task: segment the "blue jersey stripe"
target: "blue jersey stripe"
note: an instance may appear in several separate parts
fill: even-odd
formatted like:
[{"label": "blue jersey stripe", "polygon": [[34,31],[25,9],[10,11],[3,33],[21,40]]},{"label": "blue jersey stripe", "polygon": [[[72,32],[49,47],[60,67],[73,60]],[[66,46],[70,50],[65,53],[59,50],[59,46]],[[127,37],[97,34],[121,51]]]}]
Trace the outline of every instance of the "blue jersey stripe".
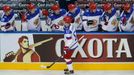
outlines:
[{"label": "blue jersey stripe", "polygon": [[0,18],[1,22],[8,22],[13,18],[14,14],[13,9],[10,14],[10,15],[7,16],[7,14],[6,16],[4,12],[4,14],[1,18],[1,20]]},{"label": "blue jersey stripe", "polygon": [[40,14],[40,9],[38,8],[36,8],[34,13],[28,12],[27,15],[27,19],[30,20],[30,19],[35,17],[36,15]]},{"label": "blue jersey stripe", "polygon": [[92,12],[88,9],[87,8],[84,12],[83,16],[97,16],[102,15],[102,10],[101,9],[97,9],[96,12],[92,13],[94,12]]},{"label": "blue jersey stripe", "polygon": [[134,9],[131,8],[131,9],[130,13],[126,13],[125,11],[121,17],[122,18],[126,17],[126,19],[129,19],[134,10]]},{"label": "blue jersey stripe", "polygon": [[57,14],[53,13],[49,15],[49,17],[52,21],[53,20],[60,18],[60,17],[65,15],[67,11],[65,9],[61,9],[59,14]]},{"label": "blue jersey stripe", "polygon": [[81,12],[81,10],[78,6],[75,12],[75,13],[70,12],[66,15],[71,16],[74,18]]}]

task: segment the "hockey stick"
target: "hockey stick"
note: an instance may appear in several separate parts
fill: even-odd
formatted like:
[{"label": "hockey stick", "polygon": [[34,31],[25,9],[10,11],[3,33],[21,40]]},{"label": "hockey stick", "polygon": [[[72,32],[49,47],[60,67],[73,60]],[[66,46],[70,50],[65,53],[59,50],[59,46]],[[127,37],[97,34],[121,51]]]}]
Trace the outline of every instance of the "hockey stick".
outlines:
[{"label": "hockey stick", "polygon": [[[60,56],[58,59],[53,62],[51,62],[53,63],[47,66],[41,65],[41,68],[47,68],[48,69],[52,67],[56,62],[60,60],[63,56]],[[82,40],[84,37],[84,35],[80,37],[80,39],[73,44],[71,44],[73,45],[69,47],[72,48],[77,42]]]}]

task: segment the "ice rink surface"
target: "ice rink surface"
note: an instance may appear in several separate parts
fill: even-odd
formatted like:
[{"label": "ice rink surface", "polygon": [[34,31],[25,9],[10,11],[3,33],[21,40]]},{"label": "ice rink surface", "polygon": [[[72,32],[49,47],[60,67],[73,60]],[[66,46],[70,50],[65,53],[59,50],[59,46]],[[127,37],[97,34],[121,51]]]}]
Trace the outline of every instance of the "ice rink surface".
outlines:
[{"label": "ice rink surface", "polygon": [[[0,70],[0,75],[64,75],[64,72],[62,71],[56,71],[52,70],[54,71],[46,70]],[[112,71],[106,70],[107,71],[102,71],[98,70],[100,71],[94,70],[96,71],[90,70],[88,71],[75,71],[75,74],[72,75],[134,75],[134,70],[130,71]]]}]

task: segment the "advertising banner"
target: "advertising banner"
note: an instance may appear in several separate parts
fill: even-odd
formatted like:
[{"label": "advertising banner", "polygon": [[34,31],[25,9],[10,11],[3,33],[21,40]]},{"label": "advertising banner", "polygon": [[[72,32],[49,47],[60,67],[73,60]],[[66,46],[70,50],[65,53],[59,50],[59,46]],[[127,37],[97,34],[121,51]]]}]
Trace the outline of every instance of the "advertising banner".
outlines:
[{"label": "advertising banner", "polygon": [[[64,54],[63,50],[64,44],[64,38],[63,34],[32,34],[28,33],[30,34],[0,34],[1,38],[0,45],[1,57],[1,61],[4,62],[52,62],[57,59],[62,55]],[[134,60],[134,39],[133,41],[134,35],[132,34],[78,34],[78,40],[81,36],[85,35],[83,39],[79,41],[79,45],[78,46],[75,50],[72,56],[73,61],[76,62],[133,62]],[[27,47],[31,49],[24,48],[26,49],[24,51],[23,47]],[[63,62],[64,60],[62,59],[57,62]],[[19,44],[20,38],[25,38],[20,40],[22,41]],[[29,43],[24,43],[27,41]],[[12,56],[13,55],[15,56]]]}]

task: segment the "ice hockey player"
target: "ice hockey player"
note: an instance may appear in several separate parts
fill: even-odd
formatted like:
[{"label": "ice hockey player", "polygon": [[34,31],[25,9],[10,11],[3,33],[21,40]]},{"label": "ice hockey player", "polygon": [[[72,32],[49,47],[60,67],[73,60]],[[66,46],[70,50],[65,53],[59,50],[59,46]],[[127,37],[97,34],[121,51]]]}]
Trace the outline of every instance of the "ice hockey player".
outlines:
[{"label": "ice hockey player", "polygon": [[89,5],[89,9],[86,9],[83,14],[82,19],[83,17],[83,26],[85,31],[88,32],[94,31],[98,31],[98,27],[100,20],[100,18],[102,14],[102,10],[98,8],[97,9],[97,4],[93,2],[92,1]]},{"label": "ice hockey player", "polygon": [[17,17],[17,13],[16,15],[13,10],[10,6],[6,5],[4,6],[3,7],[3,11],[0,21],[0,27],[1,31],[9,32],[12,31],[16,31],[15,22],[15,18]]},{"label": "ice hockey player", "polygon": [[51,26],[51,19],[49,18],[49,14],[48,10],[44,9],[42,11],[42,15],[44,16],[45,20],[42,20],[42,31],[52,31],[51,28],[50,24]]},{"label": "ice hockey player", "polygon": [[119,19],[120,14],[119,11],[116,10],[112,5],[113,4],[107,3],[105,5],[104,3],[103,9],[104,11],[101,18],[101,22],[100,20],[102,27],[102,31],[110,32],[114,32],[118,31]]},{"label": "ice hockey player", "polygon": [[27,29],[29,31],[42,31],[40,18],[42,11],[32,3],[29,3],[27,6],[28,12],[26,14],[22,14],[22,23],[23,21],[22,26],[22,31],[25,31]]},{"label": "ice hockey player", "polygon": [[123,10],[124,10],[121,14],[121,21],[120,26],[122,30],[122,31],[133,32],[134,30],[134,10],[133,6],[132,6],[128,3],[127,3],[123,5]]},{"label": "ice hockey player", "polygon": [[53,5],[51,8],[51,10],[54,12],[50,14],[49,17],[51,20],[51,25],[52,31],[64,31],[63,27],[64,29],[63,23],[63,19],[66,14],[67,16],[67,11],[64,9],[60,9],[59,5],[55,4],[57,5]]},{"label": "ice hockey player", "polygon": [[73,19],[73,18],[69,16],[65,16],[63,20],[64,20],[64,40],[65,44],[64,49],[64,56],[63,56],[65,61],[67,65],[67,69],[64,69],[66,75],[67,74],[73,74],[74,72],[72,64],[72,60],[71,57],[74,51],[78,46],[78,45],[73,43],[77,42],[77,38],[76,31],[74,24],[72,23]]},{"label": "ice hockey player", "polygon": [[81,29],[82,31],[82,10],[77,6],[73,4],[69,4],[68,7],[69,12],[68,13],[68,14],[66,15],[71,16],[74,18],[74,23],[76,27],[76,30],[80,31]]}]

